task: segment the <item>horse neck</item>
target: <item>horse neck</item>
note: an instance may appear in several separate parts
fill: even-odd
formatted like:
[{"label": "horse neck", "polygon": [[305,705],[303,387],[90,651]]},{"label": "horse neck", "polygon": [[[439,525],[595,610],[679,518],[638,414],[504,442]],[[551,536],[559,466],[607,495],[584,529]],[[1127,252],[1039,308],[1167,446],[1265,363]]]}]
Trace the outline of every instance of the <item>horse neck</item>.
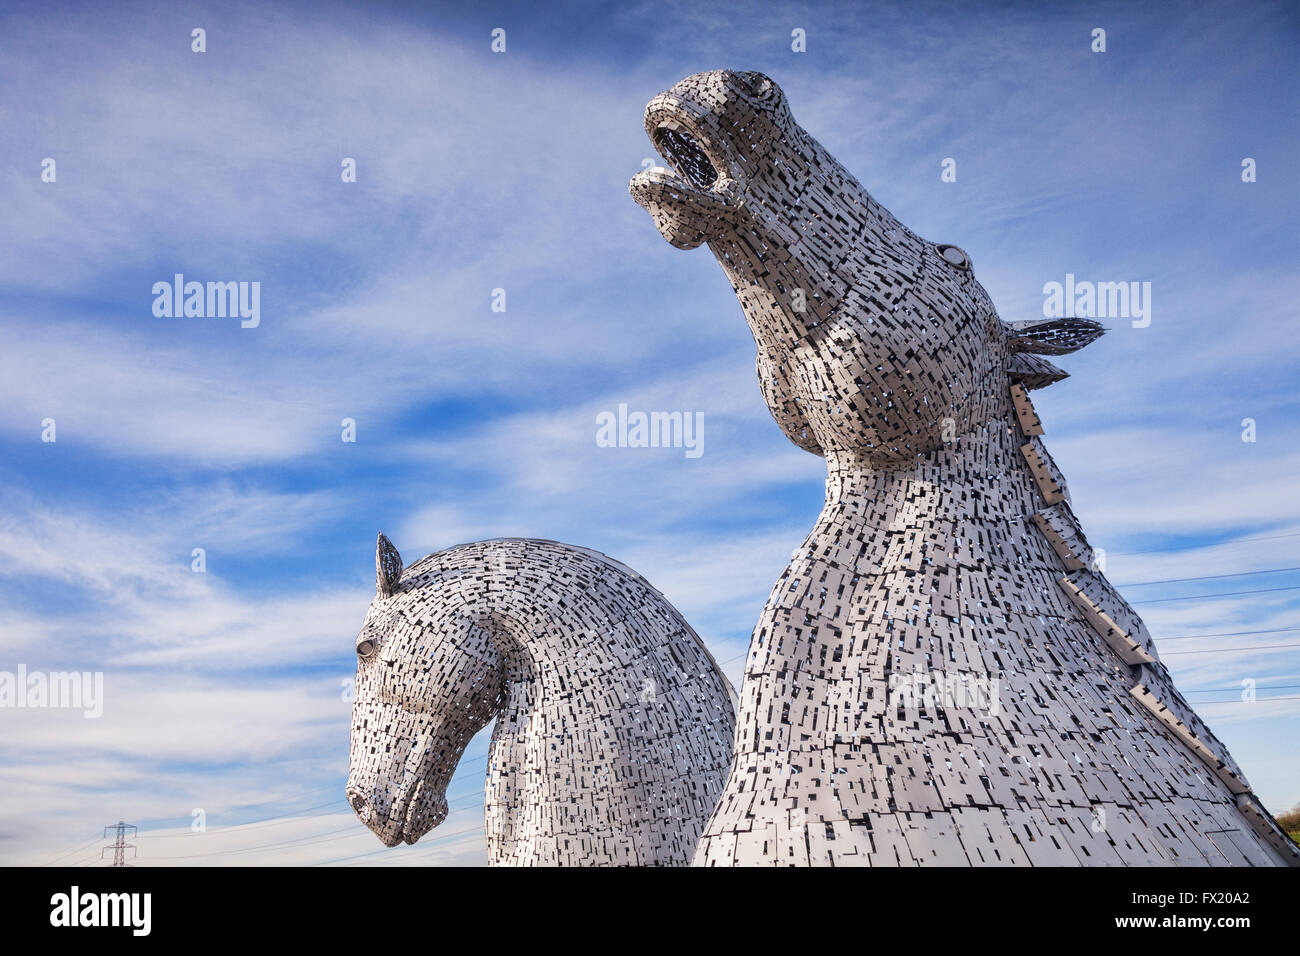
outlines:
[{"label": "horse neck", "polygon": [[[820,549],[823,560],[834,549],[838,565],[848,564],[855,573],[870,574],[925,563],[959,564],[969,572],[1013,562],[1017,547],[1021,549],[1032,514],[1044,504],[1021,447],[1028,440],[1017,425],[1009,397],[995,405],[994,415],[982,426],[941,447],[902,464],[877,465],[851,452],[828,452],[825,505],[806,544],[805,557]],[[1033,558],[1050,559],[1035,534]]]},{"label": "horse neck", "polygon": [[[618,639],[644,650],[641,635],[626,634],[621,621],[603,621],[589,610],[590,599],[576,588],[565,589],[562,581],[547,582],[551,606],[558,597],[566,607],[564,617],[543,606],[497,603],[484,619],[501,649],[503,694],[491,743],[485,786],[485,822],[489,859],[492,865],[553,865],[551,833],[563,811],[557,808],[555,773],[576,774],[565,786],[592,786],[596,771],[608,773],[620,757],[600,730],[619,726],[613,713],[625,706],[630,696],[640,692],[627,672],[628,654],[615,655],[613,645]],[[601,824],[616,831],[622,823],[627,801],[612,800]],[[573,630],[579,621],[592,623]]]},{"label": "horse neck", "polygon": [[[557,614],[550,608],[519,603],[492,606],[481,618],[482,623],[491,633],[498,649],[505,678],[510,683],[528,683],[550,690],[556,677],[577,668],[605,672],[622,667],[620,660],[612,651],[610,637],[605,628],[577,625],[586,615],[582,613],[582,593],[575,593],[565,598],[567,613]],[[615,629],[622,633],[616,622]]]},{"label": "horse neck", "polygon": [[[537,567],[521,566],[515,553],[508,571],[486,559],[488,572],[466,605],[472,617],[490,636],[499,657],[503,683],[502,715],[527,713],[545,699],[557,697],[569,698],[582,686],[621,685],[620,674],[627,669],[629,646],[638,654],[649,651],[645,637],[622,621],[605,619],[582,584],[568,579],[543,557]],[[615,707],[612,695],[594,694],[580,703],[586,718],[598,719]],[[522,580],[531,580],[536,587],[521,585]]]}]

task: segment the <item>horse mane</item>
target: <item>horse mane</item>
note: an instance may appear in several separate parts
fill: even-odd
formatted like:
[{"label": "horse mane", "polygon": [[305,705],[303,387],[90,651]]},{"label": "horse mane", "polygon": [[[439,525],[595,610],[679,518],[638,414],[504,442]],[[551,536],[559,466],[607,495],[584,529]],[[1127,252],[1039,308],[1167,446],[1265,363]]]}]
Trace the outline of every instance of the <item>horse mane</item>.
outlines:
[{"label": "horse mane", "polygon": [[[661,602],[664,607],[676,613],[676,609],[661,591],[634,569],[620,561],[600,551],[551,539],[524,537],[497,537],[459,544],[440,549],[415,562],[401,573],[402,580],[423,588],[435,583],[431,580],[415,583],[418,577],[432,573],[439,559],[458,551],[489,553],[492,546],[522,546],[526,554],[528,545],[567,553],[584,555],[596,563],[612,569],[618,576],[641,586]],[[710,664],[720,683],[726,690],[734,713],[738,707],[738,697],[732,684],[700,636],[680,614],[675,614],[685,633]]]}]

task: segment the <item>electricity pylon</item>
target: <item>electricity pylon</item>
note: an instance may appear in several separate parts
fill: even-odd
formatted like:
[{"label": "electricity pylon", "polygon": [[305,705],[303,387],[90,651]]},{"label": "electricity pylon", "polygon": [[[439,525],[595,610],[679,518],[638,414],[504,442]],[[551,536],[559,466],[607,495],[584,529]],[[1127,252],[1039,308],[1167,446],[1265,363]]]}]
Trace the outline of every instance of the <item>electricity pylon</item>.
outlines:
[{"label": "electricity pylon", "polygon": [[115,843],[101,849],[101,856],[110,849],[114,851],[112,867],[126,867],[131,865],[126,862],[125,850],[131,849],[134,857],[135,845],[126,843],[125,839],[127,830],[136,831],[136,826],[119,821],[118,823],[104,828],[104,836],[108,837],[110,829],[115,832]]}]

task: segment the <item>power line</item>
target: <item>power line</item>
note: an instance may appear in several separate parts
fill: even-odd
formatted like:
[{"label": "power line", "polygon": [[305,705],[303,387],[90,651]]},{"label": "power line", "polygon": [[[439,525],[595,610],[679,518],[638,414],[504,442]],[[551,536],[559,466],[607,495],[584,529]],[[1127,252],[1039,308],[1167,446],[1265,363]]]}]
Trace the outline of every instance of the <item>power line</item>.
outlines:
[{"label": "power line", "polygon": [[[333,801],[311,807],[294,810],[281,814],[248,823],[216,828],[211,832],[218,833],[227,833],[237,831],[244,831],[285,824],[293,822],[298,819],[305,819],[301,815],[311,811],[337,806],[341,803],[346,806],[348,802],[341,797]],[[177,838],[180,834],[160,832],[141,834],[139,839]],[[327,813],[315,816],[327,816],[332,815]]]},{"label": "power line", "polygon": [[1296,700],[1300,699],[1300,695],[1292,695],[1288,696],[1282,696],[1255,698],[1249,701],[1237,699],[1235,700],[1205,700],[1196,702],[1198,706],[1204,704],[1243,703],[1247,703],[1251,704],[1275,701],[1279,701]]},{"label": "power line", "polygon": [[[348,803],[342,798],[328,803],[292,810],[288,812],[248,823],[224,827],[211,832],[221,834],[240,832],[291,823],[299,819],[313,819],[301,817],[302,813]],[[147,857],[149,861],[160,860],[190,859],[213,855],[225,855],[244,852],[248,850],[274,848],[281,844],[272,843],[250,847],[179,856]],[[96,844],[99,840],[93,840],[86,844],[68,851],[40,865],[51,866]],[[468,799],[477,797],[479,801],[456,809],[472,809],[477,806],[483,806],[482,794],[470,792],[449,800],[449,805]],[[185,835],[162,832],[133,835],[135,839],[181,839]],[[311,845],[301,842],[327,834],[314,834],[282,843],[287,847],[294,844]],[[328,833],[342,833],[346,831],[355,831],[355,827],[350,826],[339,830],[325,832]],[[63,865],[72,866],[86,865],[84,860]],[[318,793],[335,788],[330,787],[311,792]],[[321,818],[332,814],[316,814]],[[126,845],[127,849],[135,849],[134,845]],[[255,806],[259,804],[249,804],[245,806]],[[100,859],[97,856],[89,859]],[[114,829],[115,825],[106,829]]]},{"label": "power line", "polygon": [[[430,856],[436,855],[434,851],[440,848],[440,844],[444,844],[451,840],[481,831],[485,832],[485,826],[482,822],[473,825],[439,835],[433,839],[425,842],[416,850],[403,854],[386,856],[381,866],[398,865],[403,862],[423,860]],[[353,857],[342,859],[346,860],[354,860],[385,853],[388,848]]]},{"label": "power line", "polygon": [[[282,803],[286,799],[313,799],[321,794],[337,790],[339,785],[336,784],[320,788],[290,797],[252,803],[238,804],[229,808],[228,813],[234,813],[251,808],[272,806]],[[277,818],[283,814],[275,814],[262,819],[271,820]],[[173,819],[184,819],[182,818],[169,818]]]},{"label": "power line", "polygon": [[[212,856],[222,856],[267,849],[294,848],[332,842],[359,833],[355,824],[322,833],[308,835],[290,840],[233,849],[210,851],[205,853],[171,856],[149,857],[150,861],[194,859]],[[463,809],[472,809],[473,805]]]},{"label": "power line", "polygon": [[[77,853],[83,852],[90,847],[99,843],[101,838],[96,838],[84,845],[75,849],[69,851],[48,861],[40,866],[50,866],[67,857]],[[68,864],[71,865],[78,865],[76,864]]]},{"label": "power line", "polygon": [[346,838],[336,834],[354,834],[358,832],[355,825],[306,836],[292,840],[232,849],[211,851],[204,853],[170,856],[152,857],[148,860],[178,860],[230,855],[266,849],[294,848]]},{"label": "power line", "polygon": [[1224,597],[1300,590],[1300,586],[1290,586],[1288,587],[1272,588],[1233,592],[1221,592],[1210,594],[1175,597],[1160,599],[1147,599],[1140,601],[1128,602],[1134,604],[1166,603],[1179,601],[1208,599]]},{"label": "power line", "polygon": [[1300,627],[1286,627],[1282,628],[1231,632],[1219,632],[1195,635],[1186,635],[1170,637],[1155,638],[1159,641],[1187,640],[1227,636],[1238,636],[1262,634],[1282,633],[1300,630]]},{"label": "power line", "polygon": [[[1241,690],[1241,687],[1227,687],[1225,688],[1214,688],[1188,689],[1185,693],[1233,692]],[[1266,686],[1253,688],[1255,690],[1292,689],[1300,687],[1300,685],[1270,685]]]},{"label": "power line", "polygon": [[481,823],[441,835],[410,853],[386,858],[382,865],[389,866],[397,866],[407,862],[422,861],[429,857],[437,855],[437,851],[443,849],[438,845],[475,832],[485,831],[485,826]]},{"label": "power line", "polygon": [[[266,823],[294,816],[303,813],[333,805],[332,803],[322,804],[311,807],[294,810],[239,824],[221,828],[222,832],[239,828],[253,829],[253,824]],[[332,785],[301,794],[294,799],[314,797],[319,794],[336,790],[338,785]],[[252,807],[269,806],[279,801],[262,801],[264,802],[237,805],[228,812],[234,812]],[[145,833],[136,837],[141,839],[160,838],[176,835],[164,833]]]},{"label": "power line", "polygon": [[1300,567],[1283,568],[1249,571],[1191,577],[1142,582],[1133,582],[1111,585],[1115,587],[1132,587],[1191,582],[1257,575],[1282,573],[1300,571]]},{"label": "power line", "polygon": [[1189,654],[1226,653],[1244,652],[1258,650],[1283,649],[1300,647],[1300,644],[1282,644],[1280,645],[1261,645],[1238,648],[1226,648],[1185,651],[1177,651],[1162,653],[1162,657]]},{"label": "power line", "polygon": [[[464,829],[440,834],[433,839],[425,842],[420,848],[421,851],[427,850],[450,839],[479,830],[485,830],[484,823],[477,823]],[[385,847],[378,850],[342,857],[310,864],[312,866],[321,866],[368,858],[383,854],[393,848]],[[402,855],[403,858],[414,856],[414,851]]]},{"label": "power line", "polygon": [[1153,553],[1162,553],[1178,551],[1186,551],[1207,550],[1255,541],[1274,540],[1300,536],[1300,532],[1244,538],[1207,545],[1176,546],[1127,552],[1113,552],[1110,556],[1129,556]]}]

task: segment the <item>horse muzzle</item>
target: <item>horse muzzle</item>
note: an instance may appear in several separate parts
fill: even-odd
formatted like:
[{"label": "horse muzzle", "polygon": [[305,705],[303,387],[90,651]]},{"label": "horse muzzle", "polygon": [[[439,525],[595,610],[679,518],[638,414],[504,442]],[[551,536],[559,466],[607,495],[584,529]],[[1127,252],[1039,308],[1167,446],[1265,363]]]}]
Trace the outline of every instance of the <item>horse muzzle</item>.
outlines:
[{"label": "horse muzzle", "polygon": [[402,843],[413,844],[445,820],[448,813],[448,805],[444,791],[427,787],[421,779],[408,791],[391,795],[376,788],[371,788],[369,792],[349,781],[346,791],[346,798],[360,821],[378,836],[385,846],[393,847]]}]

